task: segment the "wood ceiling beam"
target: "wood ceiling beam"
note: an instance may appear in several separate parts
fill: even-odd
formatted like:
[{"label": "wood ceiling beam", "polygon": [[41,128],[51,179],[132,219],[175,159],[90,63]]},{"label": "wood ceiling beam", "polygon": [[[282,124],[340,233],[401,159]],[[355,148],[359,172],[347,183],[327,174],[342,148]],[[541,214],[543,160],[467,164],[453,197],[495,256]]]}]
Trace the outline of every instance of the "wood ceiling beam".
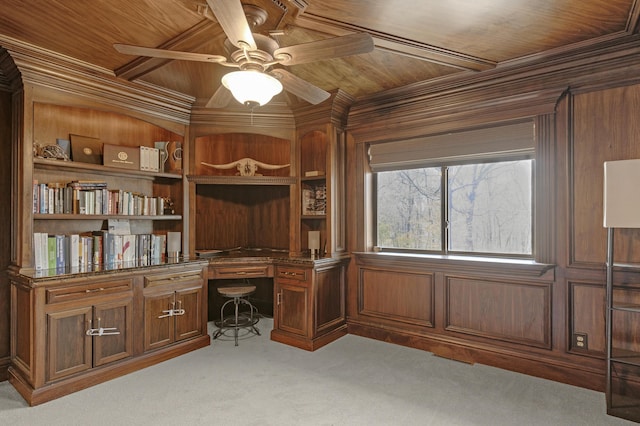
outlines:
[{"label": "wood ceiling beam", "polygon": [[481,71],[495,68],[497,64],[495,62],[426,44],[387,34],[345,23],[327,19],[313,14],[303,13],[295,21],[296,26],[337,36],[345,35],[354,32],[367,32],[373,37],[375,48],[398,54],[464,70]]},{"label": "wood ceiling beam", "polygon": [[[218,24],[208,19],[205,19],[179,35],[156,48],[171,50],[193,52],[206,43],[210,42],[217,37],[224,36],[224,33]],[[172,61],[171,59],[167,59],[146,57],[138,57],[132,61],[118,68],[114,71],[116,76],[131,81],[139,78]],[[144,46],[147,47],[157,47],[155,46]]]},{"label": "wood ceiling beam", "polygon": [[628,34],[632,34],[638,30],[639,23],[640,19],[640,0],[634,0],[631,5],[630,10],[629,17],[627,21],[626,29],[625,30]]}]

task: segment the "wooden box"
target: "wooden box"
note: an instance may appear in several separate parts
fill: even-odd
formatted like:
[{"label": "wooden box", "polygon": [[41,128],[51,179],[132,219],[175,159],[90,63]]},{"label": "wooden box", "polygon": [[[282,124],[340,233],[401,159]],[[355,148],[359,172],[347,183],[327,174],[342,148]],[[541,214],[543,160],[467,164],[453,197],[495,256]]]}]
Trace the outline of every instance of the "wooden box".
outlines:
[{"label": "wooden box", "polygon": [[136,170],[140,170],[140,147],[133,147],[104,144],[103,149],[103,164],[106,166],[129,169]]}]

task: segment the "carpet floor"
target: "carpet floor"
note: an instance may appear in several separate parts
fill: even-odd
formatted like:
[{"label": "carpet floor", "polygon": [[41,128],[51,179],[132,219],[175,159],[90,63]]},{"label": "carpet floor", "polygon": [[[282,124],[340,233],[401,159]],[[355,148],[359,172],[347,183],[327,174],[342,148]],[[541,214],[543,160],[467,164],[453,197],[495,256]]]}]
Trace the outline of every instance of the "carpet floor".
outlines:
[{"label": "carpet floor", "polygon": [[597,392],[482,365],[469,365],[437,357],[427,352],[352,335],[348,335],[314,352],[308,352],[268,340],[273,320],[261,319],[258,325],[262,336],[242,335],[237,348],[231,337],[223,336],[207,347],[145,369],[35,407],[29,407],[8,382],[0,383],[0,425],[24,426],[127,425],[369,425],[625,425],[633,423],[606,415],[604,393]]}]

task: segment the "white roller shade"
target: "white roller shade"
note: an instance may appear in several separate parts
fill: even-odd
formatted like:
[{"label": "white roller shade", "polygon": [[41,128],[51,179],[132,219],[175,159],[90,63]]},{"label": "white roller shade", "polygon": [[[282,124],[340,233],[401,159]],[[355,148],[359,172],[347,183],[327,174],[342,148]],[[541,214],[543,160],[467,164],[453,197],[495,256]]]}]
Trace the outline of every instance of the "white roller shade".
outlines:
[{"label": "white roller shade", "polygon": [[369,151],[371,169],[375,172],[393,170],[438,166],[454,163],[458,164],[472,162],[478,162],[498,158],[502,160],[532,158],[534,153],[535,139],[535,130],[533,120],[519,123],[469,131],[439,135],[371,145]]},{"label": "white roller shade", "polygon": [[604,227],[611,228],[640,228],[640,159],[632,159],[630,160],[608,161],[604,163],[604,190],[603,221]]}]

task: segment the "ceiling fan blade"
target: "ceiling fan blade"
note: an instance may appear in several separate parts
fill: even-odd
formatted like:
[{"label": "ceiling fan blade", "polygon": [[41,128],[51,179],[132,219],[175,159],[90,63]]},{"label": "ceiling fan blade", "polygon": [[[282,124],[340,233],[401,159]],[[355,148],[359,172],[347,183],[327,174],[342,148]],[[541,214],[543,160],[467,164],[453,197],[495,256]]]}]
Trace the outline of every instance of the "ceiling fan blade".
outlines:
[{"label": "ceiling fan blade", "polygon": [[226,57],[219,55],[215,55],[196,53],[177,51],[137,46],[122,44],[114,44],[114,48],[119,52],[124,54],[168,59],[194,61],[219,63],[226,62]]},{"label": "ceiling fan blade", "polygon": [[283,69],[278,68],[271,71],[281,82],[285,90],[299,97],[312,104],[318,104],[324,101],[330,97],[330,93],[306,81]]},{"label": "ceiling fan blade", "polygon": [[[274,53],[274,57],[278,58],[283,65],[293,65],[311,62],[319,60],[329,59],[342,57],[371,52],[374,47],[373,38],[367,33],[356,33],[348,35],[279,48]],[[289,58],[280,60],[281,55],[290,57]]]},{"label": "ceiling fan blade", "polygon": [[223,108],[228,105],[232,98],[232,94],[225,86],[221,85],[220,86],[206,104],[206,108]]},{"label": "ceiling fan blade", "polygon": [[251,50],[255,50],[257,47],[240,0],[207,0],[207,4],[212,11],[227,36],[233,45],[240,48],[246,47]]}]

